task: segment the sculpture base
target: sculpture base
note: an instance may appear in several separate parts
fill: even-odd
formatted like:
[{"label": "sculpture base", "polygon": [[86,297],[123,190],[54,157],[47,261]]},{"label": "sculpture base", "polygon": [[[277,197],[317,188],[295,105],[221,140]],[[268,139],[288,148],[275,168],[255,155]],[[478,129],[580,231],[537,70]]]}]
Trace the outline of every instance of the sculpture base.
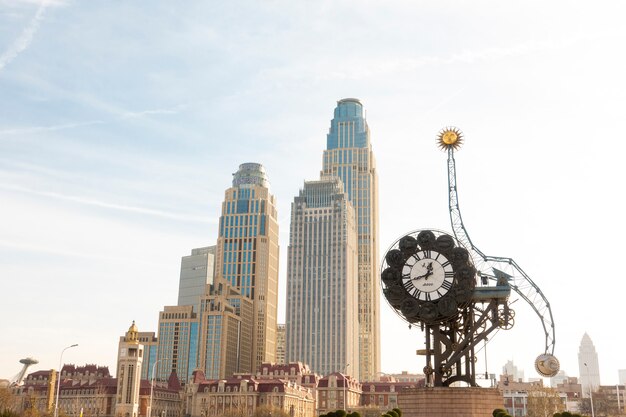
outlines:
[{"label": "sculpture base", "polygon": [[504,402],[502,394],[498,389],[492,388],[468,387],[431,387],[429,388],[416,388],[403,390],[398,395],[398,407],[402,410],[402,417],[490,417],[495,408],[504,408]]}]

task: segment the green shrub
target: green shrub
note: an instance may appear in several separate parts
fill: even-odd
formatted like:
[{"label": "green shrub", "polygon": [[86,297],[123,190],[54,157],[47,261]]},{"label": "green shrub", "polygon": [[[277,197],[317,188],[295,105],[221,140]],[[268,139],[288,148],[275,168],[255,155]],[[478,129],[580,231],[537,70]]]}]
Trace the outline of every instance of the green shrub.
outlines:
[{"label": "green shrub", "polygon": [[402,417],[402,411],[398,408],[393,408],[393,412],[394,411],[399,415],[397,416]]}]

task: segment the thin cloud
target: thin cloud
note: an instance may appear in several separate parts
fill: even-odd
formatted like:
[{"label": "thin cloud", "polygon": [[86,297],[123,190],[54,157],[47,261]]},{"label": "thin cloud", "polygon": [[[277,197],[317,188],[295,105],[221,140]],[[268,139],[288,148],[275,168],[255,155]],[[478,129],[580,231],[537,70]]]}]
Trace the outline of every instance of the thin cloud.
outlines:
[{"label": "thin cloud", "polygon": [[0,71],[10,63],[22,52],[30,46],[43,18],[45,10],[50,3],[49,1],[44,0],[40,4],[35,15],[19,36],[0,57]]},{"label": "thin cloud", "polygon": [[157,109],[152,109],[134,112],[126,112],[120,117],[125,118],[135,118],[148,115],[174,114],[179,114],[180,110],[185,108],[187,106],[182,104],[171,108]]},{"label": "thin cloud", "polygon": [[139,264],[152,265],[155,263],[154,259],[144,260],[139,257],[130,258],[110,256],[105,256],[100,252],[80,252],[72,250],[68,250],[62,249],[57,246],[53,247],[30,243],[22,243],[0,239],[0,247],[6,248],[19,251],[40,253],[49,255],[76,258],[91,259],[109,261],[116,261],[124,263],[131,261]]},{"label": "thin cloud", "polygon": [[36,196],[45,197],[91,206],[133,213],[141,214],[181,221],[215,224],[217,223],[217,219],[190,215],[170,212],[142,207],[117,204],[78,196],[61,194],[47,191],[42,191],[15,185],[5,184],[0,184],[0,188],[10,191],[14,191]]},{"label": "thin cloud", "polygon": [[43,126],[38,126],[18,128],[12,128],[8,129],[0,130],[0,136],[5,135],[12,135],[27,134],[43,132],[69,129],[86,126],[105,123],[103,121],[97,120],[91,121],[60,124],[59,125]]}]

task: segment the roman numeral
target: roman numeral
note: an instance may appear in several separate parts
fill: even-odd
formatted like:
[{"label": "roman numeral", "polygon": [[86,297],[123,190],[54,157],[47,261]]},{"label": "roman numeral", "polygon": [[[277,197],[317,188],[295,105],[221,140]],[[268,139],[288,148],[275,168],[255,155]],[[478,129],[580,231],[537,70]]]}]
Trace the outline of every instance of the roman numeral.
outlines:
[{"label": "roman numeral", "polygon": [[445,268],[451,264],[449,263],[451,262],[447,261],[443,263],[442,266],[444,268]]},{"label": "roman numeral", "polygon": [[421,299],[421,291],[419,291],[416,287],[415,289],[411,294],[414,298],[419,299]]},{"label": "roman numeral", "polygon": [[425,293],[425,300],[427,301],[431,301],[431,294],[429,293]]},{"label": "roman numeral", "polygon": [[446,279],[450,278],[448,279],[453,279],[454,275],[454,271],[446,271],[445,273],[445,277]]},{"label": "roman numeral", "polygon": [[450,281],[444,280],[442,283],[441,287],[445,288],[443,289],[449,290],[452,286],[452,282]]},{"label": "roman numeral", "polygon": [[424,257],[427,258],[431,258],[431,250],[424,250],[423,253],[424,253]]}]

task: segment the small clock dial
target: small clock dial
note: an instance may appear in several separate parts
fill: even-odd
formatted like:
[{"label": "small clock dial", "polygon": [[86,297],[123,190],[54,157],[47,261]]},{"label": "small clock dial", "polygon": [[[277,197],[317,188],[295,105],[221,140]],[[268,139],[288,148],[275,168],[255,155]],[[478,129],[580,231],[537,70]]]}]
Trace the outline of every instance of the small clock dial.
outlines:
[{"label": "small clock dial", "polygon": [[408,258],[405,263],[402,269],[403,285],[409,294],[414,298],[421,301],[430,301],[437,300],[444,296],[452,287],[454,279],[454,270],[449,260],[442,254],[436,251],[430,250],[421,250]]}]

